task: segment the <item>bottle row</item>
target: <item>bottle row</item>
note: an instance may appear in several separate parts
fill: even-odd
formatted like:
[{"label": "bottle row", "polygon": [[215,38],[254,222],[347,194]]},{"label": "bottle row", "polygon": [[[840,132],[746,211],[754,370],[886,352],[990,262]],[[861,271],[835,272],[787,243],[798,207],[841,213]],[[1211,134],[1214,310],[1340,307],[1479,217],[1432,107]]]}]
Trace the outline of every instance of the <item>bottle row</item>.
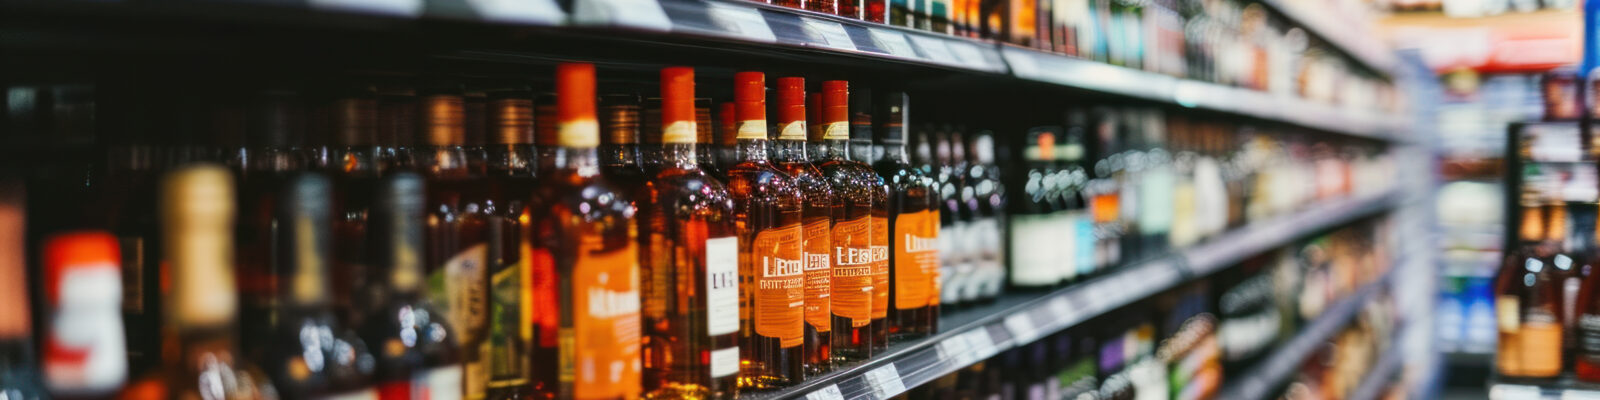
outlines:
[{"label": "bottle row", "polygon": [[[735,397],[737,393],[782,388],[885,351],[889,344],[937,333],[941,310],[992,300],[1007,288],[1042,288],[1066,283],[1316,201],[1383,190],[1392,174],[1379,148],[1255,133],[1254,128],[1138,108],[1091,107],[1017,135],[997,135],[949,124],[910,124],[907,95],[827,80],[809,95],[803,77],[779,77],[771,90],[759,71],[733,74],[732,101],[717,106],[696,96],[694,69],[674,66],[660,71],[660,96],[599,95],[593,65],[558,66],[553,96],[512,89],[470,96],[458,85],[431,85],[400,96],[358,87],[325,98],[282,91],[195,99],[201,113],[138,113],[148,102],[111,100],[97,115],[112,128],[106,158],[92,163],[83,181],[31,170],[28,236],[40,285],[36,307],[68,301],[96,311],[53,317],[51,322],[125,331],[107,364],[84,364],[67,396],[123,393],[157,397],[194,390],[192,377],[225,368],[236,379],[275,383],[275,395],[297,398],[339,393],[430,393],[436,397],[496,398]],[[148,135],[139,129],[170,124],[177,135]],[[60,343],[101,344],[102,336],[62,338]],[[155,369],[165,378],[122,384]],[[265,376],[242,369],[244,360],[261,364]],[[200,358],[223,360],[204,369],[188,362]],[[119,373],[82,369],[115,364]],[[1000,161],[995,153],[1025,155]]]},{"label": "bottle row", "polygon": [[1590,338],[1600,333],[1600,328],[1584,322],[1600,314],[1600,304],[1592,293],[1600,282],[1591,269],[1596,257],[1596,205],[1591,202],[1555,202],[1520,204],[1515,221],[1517,236],[1494,280],[1493,306],[1498,333],[1495,370],[1504,377],[1541,379],[1554,378],[1566,373],[1586,382],[1600,382],[1600,349],[1591,344]]},{"label": "bottle row", "polygon": [[1116,0],[774,0],[770,3],[940,33],[997,41],[1156,73],[1300,97],[1317,102],[1364,110],[1393,111],[1404,101],[1391,83],[1360,68],[1332,46],[1312,38],[1304,29],[1272,12],[1261,2],[1239,1],[1164,0],[1147,2]]}]

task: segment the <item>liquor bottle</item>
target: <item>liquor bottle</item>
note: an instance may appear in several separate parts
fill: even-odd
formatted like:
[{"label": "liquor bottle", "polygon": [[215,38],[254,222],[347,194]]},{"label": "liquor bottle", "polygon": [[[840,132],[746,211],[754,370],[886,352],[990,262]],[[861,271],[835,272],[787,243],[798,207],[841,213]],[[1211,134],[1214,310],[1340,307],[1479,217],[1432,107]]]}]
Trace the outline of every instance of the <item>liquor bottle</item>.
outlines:
[{"label": "liquor bottle", "polygon": [[[173,398],[202,398],[202,393],[219,398],[242,399],[276,399],[276,391],[265,374],[246,362],[237,345],[236,317],[238,300],[232,274],[232,233],[235,207],[232,178],[226,168],[212,164],[198,164],[169,172],[161,184],[162,254],[171,274],[170,302],[163,331],[170,336],[162,340],[170,349],[161,368],[124,388],[120,397],[130,399]],[[207,384],[220,381],[234,384],[219,386]]]},{"label": "liquor bottle", "polygon": [[122,331],[123,323],[120,312],[122,276],[119,244],[115,236],[103,231],[79,231],[52,235],[43,242],[43,281],[48,290],[49,320],[43,351],[42,369],[51,392],[58,396],[76,398],[108,397],[121,388],[128,378],[127,356],[124,336],[104,333]]},{"label": "liquor bottle", "polygon": [[463,391],[463,368],[454,330],[442,312],[424,298],[425,275],[423,271],[424,233],[426,229],[424,180],[413,172],[400,172],[385,177],[376,192],[369,232],[370,261],[381,276],[381,281],[372,283],[381,287],[381,298],[369,307],[360,331],[362,339],[374,348],[375,367],[372,380],[377,387],[379,399],[460,398]]},{"label": "liquor bottle", "polygon": [[973,283],[977,276],[969,256],[971,241],[967,231],[972,216],[967,206],[970,201],[975,201],[973,194],[967,191],[966,176],[967,168],[963,145],[955,144],[963,141],[956,128],[946,125],[932,136],[934,152],[933,177],[935,207],[940,210],[938,221],[940,284],[940,305],[946,312],[974,300]]},{"label": "liquor bottle", "polygon": [[[758,72],[740,72],[735,75],[736,105],[740,122],[739,150],[741,162],[729,170],[728,194],[734,205],[733,213],[739,244],[742,305],[740,335],[743,353],[740,376],[740,387],[760,390],[778,388],[797,383],[803,378],[803,365],[805,280],[801,202],[807,201],[788,175],[769,162],[764,103],[765,88],[763,75]],[[783,126],[783,135],[796,138],[803,147],[806,133],[803,107],[803,81],[780,81],[779,102],[780,118],[789,117],[797,120]]]},{"label": "liquor bottle", "polygon": [[0,286],[4,286],[0,293],[0,392],[11,398],[30,400],[45,399],[48,394],[45,389],[33,354],[34,348],[31,337],[33,329],[29,307],[29,288],[24,250],[26,246],[25,207],[26,194],[20,180],[0,178]]},{"label": "liquor bottle", "polygon": [[415,159],[413,153],[416,143],[416,123],[419,110],[415,91],[411,89],[388,89],[380,92],[377,104],[378,109],[377,136],[383,150],[383,158],[388,167],[383,169],[410,170],[415,169]]},{"label": "liquor bottle", "polygon": [[559,147],[559,142],[557,110],[557,98],[555,93],[538,93],[534,99],[534,143],[535,175],[540,177],[540,173],[553,167],[555,150]]},{"label": "liquor bottle", "polygon": [[627,94],[602,95],[600,107],[602,140],[599,151],[601,155],[601,171],[605,179],[627,195],[627,200],[636,203],[643,198],[643,190],[648,177],[640,163],[639,147],[641,108],[639,96]]},{"label": "liquor bottle", "polygon": [[467,91],[462,94],[463,102],[463,146],[468,157],[468,164],[470,169],[482,171],[486,170],[488,161],[487,152],[489,143],[488,132],[488,94],[481,91]]},{"label": "liquor bottle", "polygon": [[1562,342],[1563,335],[1562,288],[1554,273],[1553,258],[1557,250],[1552,242],[1547,241],[1550,225],[1554,223],[1541,205],[1523,206],[1519,236],[1520,248],[1509,253],[1496,279],[1495,306],[1499,328],[1499,347],[1496,354],[1496,368],[1501,375],[1512,377],[1552,377],[1560,373],[1563,365]]},{"label": "liquor bottle", "polygon": [[495,216],[489,214],[485,203],[489,186],[483,170],[473,169],[469,159],[481,158],[465,145],[463,97],[455,87],[443,87],[422,92],[418,125],[425,130],[427,143],[415,151],[418,172],[426,179],[428,223],[425,236],[424,259],[427,263],[428,297],[444,313],[442,317],[454,328],[454,339],[461,352],[464,371],[463,393],[467,399],[480,399],[486,394],[488,378],[485,341],[488,329],[488,303],[489,271],[499,268],[490,264],[489,254],[498,254],[499,238],[490,236],[489,223]]},{"label": "liquor bottle", "polygon": [[696,142],[707,144],[706,151],[697,151],[696,156],[697,162],[702,170],[726,183],[727,179],[727,172],[720,167],[723,163],[716,157],[720,154],[713,149],[716,143],[715,134],[716,125],[712,113],[712,100],[708,98],[697,98],[695,102],[696,134]]},{"label": "liquor bottle", "polygon": [[556,317],[559,348],[552,360],[547,352],[533,362],[538,367],[556,367],[555,398],[592,399],[634,399],[641,395],[640,272],[634,206],[600,175],[600,158],[597,149],[601,141],[596,112],[595,71],[593,64],[568,63],[557,66],[557,109],[559,144],[552,153],[555,160],[539,186],[541,203],[529,212],[534,223],[529,233],[535,240],[535,269],[548,271],[560,279],[551,285],[539,286],[536,303],[552,302],[560,307]]},{"label": "liquor bottle", "polygon": [[291,93],[274,92],[255,95],[246,109],[244,121],[247,131],[248,161],[238,175],[238,215],[234,239],[237,247],[234,263],[237,267],[236,284],[240,291],[240,311],[244,314],[261,318],[246,318],[239,321],[241,332],[240,343],[249,358],[255,360],[265,359],[271,332],[275,327],[280,278],[286,275],[272,260],[278,244],[274,232],[278,224],[275,218],[277,195],[295,172],[306,167],[298,146],[306,129],[304,107],[299,97]]},{"label": "liquor bottle", "polygon": [[[655,133],[663,131],[662,118],[662,99],[658,97],[649,97],[644,99],[642,110],[641,132],[644,132],[638,145],[640,165],[644,170],[647,177],[654,177],[659,171],[664,160],[662,137]],[[698,130],[695,135],[698,139]]]},{"label": "liquor bottle", "polygon": [[[832,212],[830,313],[832,333],[831,356],[836,363],[864,360],[870,356],[872,349],[871,323],[874,297],[874,270],[871,224],[873,201],[883,197],[881,178],[865,163],[855,160],[853,151],[870,151],[872,123],[871,112],[871,91],[858,89],[851,93],[845,81],[826,81],[824,86],[829,95],[823,104],[834,118],[825,118],[821,122],[829,127],[823,131],[821,152],[816,163],[833,193],[836,205]],[[850,113],[847,130],[841,133],[834,126],[839,123],[833,107],[843,107]],[[832,93],[841,89],[846,91],[846,97],[840,98]]]},{"label": "liquor bottle", "polygon": [[333,188],[332,223],[333,240],[338,244],[333,250],[334,267],[329,269],[330,300],[339,320],[352,330],[362,326],[363,313],[375,300],[368,279],[374,274],[366,260],[369,254],[368,230],[375,192],[388,164],[378,137],[379,113],[378,94],[369,87],[357,87],[344,90],[322,100],[312,111],[316,122],[311,128],[321,136],[332,137],[331,162],[325,170],[331,179]]},{"label": "liquor bottle", "polygon": [[1116,141],[1119,120],[1113,111],[1103,108],[1094,110],[1095,116],[1091,132],[1085,132],[1093,135],[1098,145],[1097,155],[1102,157],[1094,161],[1092,173],[1084,184],[1083,193],[1089,201],[1090,216],[1093,226],[1095,242],[1094,271],[1104,271],[1121,262],[1121,238],[1123,230],[1120,220],[1123,214],[1119,209],[1126,203],[1120,200],[1121,191],[1118,179],[1124,161],[1122,156],[1118,154],[1120,143]]},{"label": "liquor bottle", "polygon": [[740,365],[739,240],[735,235],[733,204],[725,187],[698,167],[694,108],[693,70],[686,67],[663,68],[659,119],[661,150],[660,167],[646,186],[644,199],[639,200],[639,231],[650,236],[640,258],[642,273],[644,385],[647,397],[667,398],[690,397],[728,399],[736,397]]},{"label": "liquor bottle", "polygon": [[[92,183],[98,200],[96,208],[105,212],[106,225],[118,241],[123,280],[121,305],[129,376],[139,376],[160,363],[160,330],[163,306],[159,282],[159,253],[160,239],[156,209],[159,150],[147,132],[131,128],[136,112],[131,110],[124,112],[107,112],[98,121],[109,124],[105,137],[107,143],[101,182]],[[144,104],[145,98],[107,90],[107,109],[123,101],[131,102],[129,109],[138,109],[133,104]],[[109,127],[123,127],[119,131]]]},{"label": "liquor bottle", "polygon": [[1117,124],[1115,143],[1120,143],[1115,153],[1108,153],[1107,160],[1109,174],[1119,191],[1117,197],[1119,202],[1115,225],[1118,227],[1118,262],[1112,265],[1121,264],[1121,260],[1131,260],[1141,257],[1143,232],[1138,222],[1141,215],[1146,215],[1139,208],[1143,194],[1141,190],[1146,162],[1143,137],[1139,133],[1142,123],[1142,115],[1135,109],[1121,109],[1116,114],[1120,119]]},{"label": "liquor bottle", "polygon": [[[532,344],[532,310],[522,309],[533,306],[529,294],[531,274],[524,256],[529,254],[522,244],[523,209],[529,206],[535,185],[534,113],[531,93],[521,90],[507,90],[488,93],[484,111],[486,170],[490,193],[483,203],[491,243],[498,243],[489,249],[489,292],[486,343],[479,351],[488,351],[486,397],[497,399],[517,399],[532,396],[530,351]],[[469,139],[473,123],[469,118]]]},{"label": "liquor bottle", "polygon": [[331,260],[331,200],[332,190],[329,180],[319,175],[307,173],[285,182],[276,202],[275,221],[278,227],[273,238],[277,244],[272,259],[285,282],[280,289],[276,323],[265,342],[260,363],[283,396],[297,398],[332,396],[372,396],[376,394],[369,385],[375,361],[364,342],[338,322],[330,305],[327,271]]},{"label": "liquor bottle", "polygon": [[1166,240],[1167,246],[1177,249],[1187,248],[1198,241],[1199,235],[1197,212],[1199,208],[1197,194],[1195,188],[1195,167],[1200,156],[1195,150],[1195,134],[1186,118],[1176,115],[1168,115],[1167,126],[1172,137],[1171,146],[1174,153],[1171,164],[1171,171],[1173,179],[1171,199],[1173,210],[1171,225]]},{"label": "liquor bottle", "polygon": [[1144,147],[1142,172],[1135,183],[1139,186],[1139,193],[1136,220],[1141,237],[1138,247],[1141,252],[1140,258],[1150,257],[1165,251],[1174,217],[1173,190],[1176,185],[1172,165],[1171,153],[1165,148],[1167,134],[1166,119],[1157,109],[1152,108],[1143,110],[1139,134],[1143,137]]},{"label": "liquor bottle", "polygon": [[967,155],[970,167],[966,174],[972,198],[967,207],[972,214],[972,221],[968,228],[968,235],[972,252],[971,256],[976,273],[979,277],[975,283],[976,301],[985,302],[996,300],[1006,283],[1004,233],[1008,199],[1001,170],[995,161],[993,136],[990,131],[981,131],[967,140]]},{"label": "liquor bottle", "polygon": [[914,339],[930,335],[937,330],[937,285],[938,275],[937,212],[931,198],[928,179],[909,164],[904,131],[908,117],[908,97],[902,92],[888,92],[881,100],[875,115],[882,123],[877,124],[877,139],[886,149],[885,157],[872,165],[887,185],[888,191],[885,225],[891,249],[887,252],[890,271],[888,322],[887,328],[890,341]]},{"label": "liquor bottle", "polygon": [[775,163],[778,168],[788,174],[792,183],[802,196],[802,235],[801,244],[805,268],[804,277],[805,299],[804,307],[805,335],[803,355],[805,377],[816,376],[831,370],[832,326],[832,244],[833,215],[839,207],[832,188],[820,169],[812,163],[808,150],[812,142],[822,143],[829,128],[840,138],[848,138],[848,93],[845,81],[827,81],[822,84],[823,95],[835,98],[817,114],[826,116],[813,122],[823,126],[822,134],[806,135],[820,131],[807,128],[806,109],[798,103],[804,96],[804,79],[796,77],[779,78],[777,92],[779,125],[783,127],[777,143],[778,153]]},{"label": "liquor bottle", "polygon": [[716,153],[716,160],[719,171],[726,171],[739,162],[738,154],[737,135],[738,124],[735,102],[721,102],[716,115],[718,123],[716,142],[707,146],[707,150]]},{"label": "liquor bottle", "polygon": [[1007,215],[1007,253],[1005,257],[1009,264],[1009,286],[1016,290],[1045,290],[1053,287],[1066,278],[1062,269],[1057,267],[1062,256],[1071,251],[1050,251],[1062,247],[1071,248],[1075,243],[1070,239],[1063,243],[1059,240],[1060,225],[1055,217],[1058,210],[1047,184],[1055,173],[1055,141],[1058,130],[1048,127],[1038,127],[1028,130],[1022,156],[1025,161],[1017,169],[1026,171],[1025,175],[1016,177],[1008,188],[1012,192]]}]

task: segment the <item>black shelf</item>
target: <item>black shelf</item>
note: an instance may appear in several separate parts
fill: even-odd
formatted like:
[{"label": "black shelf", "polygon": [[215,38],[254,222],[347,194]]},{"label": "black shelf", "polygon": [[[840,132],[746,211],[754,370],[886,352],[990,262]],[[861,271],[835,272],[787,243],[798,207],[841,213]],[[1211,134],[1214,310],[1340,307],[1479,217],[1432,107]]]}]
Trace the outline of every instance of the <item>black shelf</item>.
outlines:
[{"label": "black shelf", "polygon": [[[0,13],[10,16],[0,28],[0,47],[24,55],[99,54],[171,47],[170,52],[191,52],[226,57],[269,57],[257,48],[347,57],[358,63],[374,58],[424,64],[418,57],[507,62],[549,61],[573,56],[624,65],[643,60],[683,63],[712,58],[791,68],[842,68],[891,77],[915,76],[968,82],[977,87],[1040,83],[1296,125],[1324,131],[1380,140],[1399,140],[1406,129],[1405,117],[1368,110],[1352,110],[1278,94],[1202,82],[1001,44],[741,0],[576,0],[570,15],[563,14],[553,0],[528,0],[526,6],[477,10],[473,4],[522,3],[411,0],[427,6],[413,11],[317,8],[217,2],[200,3],[21,2],[0,0]],[[16,57],[7,64],[20,65],[33,58]]]},{"label": "black shelf", "polygon": [[1346,326],[1359,313],[1363,306],[1377,296],[1400,267],[1392,266],[1390,272],[1369,283],[1327,309],[1313,321],[1301,329],[1292,339],[1276,348],[1268,357],[1240,376],[1225,380],[1225,385],[1217,399],[1264,399],[1276,397],[1272,392],[1301,370],[1300,365],[1305,359]]},{"label": "black shelf", "polygon": [[[1241,259],[1295,240],[1394,207],[1395,194],[1344,200],[1308,208],[1296,214],[1264,222],[1201,245],[1190,251],[1133,263],[1088,281],[1046,293],[1008,293],[993,303],[967,307],[941,317],[941,334],[891,346],[888,353],[865,362],[846,366],[797,386],[778,391],[746,394],[743,398],[758,399],[806,398],[810,400],[847,399],[884,399],[959,370],[1011,348],[1025,344],[1218,270],[1223,266],[1195,269],[1192,261],[1185,258],[1190,254],[1213,254],[1212,262],[1228,259]],[[1342,312],[1346,321],[1376,290],[1375,282],[1326,313],[1323,320]],[[1249,245],[1236,245],[1237,240],[1252,240]],[[1223,252],[1245,252],[1218,258]],[[1323,329],[1331,332],[1343,323]]]}]

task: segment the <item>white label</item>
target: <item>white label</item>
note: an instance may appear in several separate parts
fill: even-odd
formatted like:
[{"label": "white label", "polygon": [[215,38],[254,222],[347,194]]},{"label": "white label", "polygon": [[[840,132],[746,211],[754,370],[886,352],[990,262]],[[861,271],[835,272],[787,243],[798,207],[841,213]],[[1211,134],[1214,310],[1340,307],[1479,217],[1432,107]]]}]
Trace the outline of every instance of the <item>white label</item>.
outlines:
[{"label": "white label", "polygon": [[1020,344],[1030,342],[1034,339],[1036,329],[1031,318],[1025,312],[1010,315],[1006,317],[1003,323],[1006,328],[1011,332],[1015,342]]},{"label": "white label", "polygon": [[728,348],[711,351],[710,356],[710,373],[712,378],[718,378],[732,375],[738,372],[740,359],[738,346]]},{"label": "white label", "polygon": [[739,310],[738,297],[738,254],[736,237],[725,237],[706,240],[706,290],[708,334],[713,336],[737,332],[739,327],[738,314]]},{"label": "white label", "polygon": [[1066,321],[1072,313],[1070,302],[1065,296],[1052,299],[1047,306],[1049,311],[1054,318],[1054,321]]},{"label": "white label", "polygon": [[852,40],[843,26],[836,22],[807,18],[801,18],[806,30],[822,40],[819,44],[827,47],[845,50],[857,50]]},{"label": "white label", "polygon": [[311,0],[310,3],[313,8],[328,10],[355,12],[412,17],[420,15],[423,8],[423,0]]},{"label": "white label", "polygon": [[906,389],[901,379],[895,366],[892,362],[867,372],[864,377],[875,394],[878,399],[887,399],[904,392]]},{"label": "white label", "polygon": [[947,43],[947,47],[956,59],[964,64],[977,69],[988,69],[989,65],[988,61],[979,49],[970,43],[962,41],[952,41]]},{"label": "white label", "polygon": [[835,383],[828,386],[808,394],[806,397],[807,400],[844,400],[842,393]]},{"label": "white label", "polygon": [[61,300],[51,320],[49,334],[50,340],[45,341],[42,362],[46,382],[52,390],[68,393],[75,392],[95,392],[108,393],[122,387],[128,377],[126,348],[124,335],[106,335],[102,332],[119,332],[123,330],[121,309],[119,305],[122,299],[122,276],[119,265],[113,263],[78,264],[62,273],[58,291]]},{"label": "white label", "polygon": [[1051,231],[1053,224],[1049,217],[1037,215],[1017,215],[1012,217],[1010,228],[1012,232],[1011,246],[1013,259],[1010,281],[1013,285],[1038,287],[1054,285],[1059,279],[1058,271],[1051,266],[1057,261],[1051,252],[1040,250],[1060,247],[1056,240],[1060,236],[1053,235]]},{"label": "white label", "polygon": [[869,28],[869,32],[879,48],[894,56],[909,58],[917,58],[916,52],[904,34],[894,30]]},{"label": "white label", "polygon": [[1600,400],[1600,392],[1589,390],[1574,390],[1570,389],[1568,390],[1564,390],[1561,395],[1561,400]]},{"label": "white label", "polygon": [[764,42],[776,42],[776,37],[757,8],[742,7],[720,2],[712,1],[706,3],[710,17],[725,31],[739,38]]},{"label": "white label", "polygon": [[423,377],[423,384],[430,400],[459,400],[462,396],[462,368],[458,365],[431,368]]},{"label": "white label", "polygon": [[958,64],[957,60],[950,52],[943,40],[920,35],[909,35],[910,39],[926,58],[936,62],[951,64]]}]

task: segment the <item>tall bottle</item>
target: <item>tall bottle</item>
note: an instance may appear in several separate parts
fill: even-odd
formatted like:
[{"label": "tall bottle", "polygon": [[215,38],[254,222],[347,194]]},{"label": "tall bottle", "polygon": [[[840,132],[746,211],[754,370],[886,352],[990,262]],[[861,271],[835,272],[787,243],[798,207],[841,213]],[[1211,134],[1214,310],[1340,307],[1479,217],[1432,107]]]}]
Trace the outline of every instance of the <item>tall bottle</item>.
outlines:
[{"label": "tall bottle", "polygon": [[1539,206],[1525,206],[1522,210],[1520,236],[1521,248],[1509,254],[1496,279],[1495,307],[1499,323],[1499,348],[1496,353],[1496,367],[1501,375],[1513,377],[1554,377],[1561,372],[1563,364],[1562,350],[1563,326],[1561,306],[1562,298],[1561,286],[1555,278],[1552,256],[1556,250],[1551,243],[1544,241],[1550,221]]},{"label": "tall bottle", "polygon": [[544,176],[539,187],[541,203],[530,211],[534,225],[529,234],[535,239],[536,269],[552,272],[557,282],[534,301],[558,304],[557,357],[535,359],[535,366],[558,368],[554,394],[558,398],[587,399],[632,399],[641,396],[640,275],[635,208],[600,175],[600,132],[596,114],[595,71],[593,64],[566,63],[557,66],[558,124],[559,145],[553,152],[552,170]]},{"label": "tall bottle", "polygon": [[951,309],[973,300],[972,283],[976,277],[974,267],[969,258],[970,245],[967,228],[972,216],[966,205],[976,199],[966,186],[966,175],[967,169],[964,145],[954,145],[963,141],[955,127],[946,126],[933,134],[934,163],[933,167],[935,206],[940,210],[938,224],[940,279],[940,303],[942,308]]},{"label": "tall bottle", "polygon": [[495,245],[490,248],[487,261],[490,266],[485,344],[479,350],[486,351],[487,397],[497,399],[519,399],[533,395],[530,355],[533,340],[531,327],[533,314],[531,296],[531,273],[527,257],[531,251],[521,246],[524,221],[520,218],[524,208],[529,207],[535,184],[534,115],[532,93],[522,90],[508,90],[489,93],[484,107],[486,136],[486,174],[489,184],[489,194],[483,203],[489,237]]},{"label": "tall bottle", "polygon": [[885,157],[872,165],[883,179],[888,189],[885,229],[888,234],[890,275],[888,321],[888,340],[894,341],[920,338],[936,332],[938,315],[937,288],[938,274],[937,213],[926,177],[910,165],[905,143],[905,129],[908,116],[908,97],[902,92],[887,92],[881,101],[875,115],[882,123],[877,124],[877,139],[886,149]]},{"label": "tall bottle", "polygon": [[1076,280],[1087,279],[1101,269],[1096,263],[1096,248],[1095,225],[1088,193],[1090,178],[1084,166],[1085,160],[1084,134],[1082,125],[1071,121],[1073,118],[1069,116],[1069,124],[1056,144],[1056,152],[1059,180],[1057,184],[1059,204],[1062,212],[1062,236],[1072,241],[1071,245],[1061,246],[1067,250],[1062,253],[1062,266],[1073,273],[1069,275]]},{"label": "tall bottle", "polygon": [[[764,76],[758,72],[740,72],[735,75],[735,100],[740,122],[739,150],[741,162],[729,169],[728,193],[733,202],[739,249],[741,283],[740,332],[743,354],[740,376],[741,387],[759,390],[777,388],[797,383],[802,379],[804,333],[805,263],[803,247],[802,202],[806,200],[787,174],[769,162],[764,99],[765,93]],[[800,145],[804,145],[805,129],[803,116],[796,122],[782,127],[786,135],[799,137]],[[780,81],[780,110],[788,106],[796,88],[784,89]],[[799,85],[799,98],[803,99],[803,82],[789,81],[789,85]],[[798,112],[804,116],[803,105]]]},{"label": "tall bottle", "polygon": [[300,97],[292,93],[271,92],[254,95],[246,109],[245,116],[248,161],[238,175],[238,215],[234,239],[237,247],[234,263],[237,267],[236,283],[241,295],[240,308],[243,314],[262,317],[240,320],[242,349],[253,359],[264,359],[270,333],[277,318],[272,316],[278,309],[280,279],[287,271],[278,270],[271,257],[277,244],[274,236],[277,195],[294,173],[305,167],[304,154],[298,150],[306,129],[304,108]]},{"label": "tall bottle", "polygon": [[967,141],[970,169],[967,173],[968,185],[973,195],[973,202],[968,206],[972,213],[972,221],[968,228],[968,232],[973,252],[971,256],[979,278],[976,285],[976,300],[981,301],[990,301],[998,297],[1005,283],[1004,224],[1008,199],[1001,169],[996,163],[993,136],[989,131],[981,131]]},{"label": "tall bottle", "polygon": [[293,398],[307,398],[327,396],[373,396],[377,394],[370,384],[375,360],[363,341],[339,322],[331,307],[327,274],[332,257],[331,210],[331,185],[328,179],[316,174],[304,174],[287,181],[280,192],[275,214],[278,228],[274,238],[278,244],[274,259],[285,281],[280,289],[276,322],[261,363],[282,395]]},{"label": "tall bottle", "polygon": [[601,160],[601,171],[605,179],[627,195],[627,200],[636,203],[643,198],[643,191],[648,177],[640,162],[639,141],[640,137],[641,107],[639,96],[627,94],[602,95],[600,105],[602,140],[600,148]]},{"label": "tall bottle", "polygon": [[487,351],[489,270],[497,268],[490,264],[490,254],[497,254],[499,241],[489,234],[490,215],[485,203],[488,187],[483,170],[473,168],[470,160],[477,157],[465,143],[463,96],[454,87],[425,91],[420,98],[419,126],[425,132],[426,144],[415,151],[417,169],[426,181],[428,222],[424,255],[428,268],[428,296],[455,330],[454,338],[461,351],[464,370],[463,394],[470,400],[486,396],[488,377]]},{"label": "tall bottle", "polygon": [[1165,117],[1157,109],[1151,108],[1138,113],[1142,118],[1139,122],[1139,130],[1135,133],[1141,136],[1145,150],[1142,155],[1142,171],[1134,184],[1139,186],[1136,219],[1141,238],[1138,246],[1141,258],[1153,256],[1167,249],[1168,237],[1173,224],[1175,209],[1173,204],[1174,188],[1176,184],[1172,164],[1172,157],[1166,146],[1167,129]]},{"label": "tall bottle", "polygon": [[48,395],[41,381],[41,376],[34,358],[31,336],[33,328],[29,308],[28,281],[24,251],[26,247],[25,206],[25,193],[20,181],[0,177],[0,289],[0,339],[0,392],[24,400],[46,399]]},{"label": "tall bottle", "polygon": [[1047,127],[1030,128],[1022,148],[1024,161],[1020,166],[1026,169],[1025,175],[1013,178],[1013,183],[1008,185],[1013,201],[1008,202],[1007,245],[1006,259],[1009,263],[1009,287],[1020,290],[1045,290],[1053,287],[1064,278],[1061,269],[1055,266],[1060,262],[1060,252],[1047,250],[1070,246],[1074,243],[1056,243],[1051,239],[1060,236],[1052,234],[1060,229],[1054,216],[1059,211],[1046,182],[1055,175],[1054,151],[1057,131]]},{"label": "tall bottle", "polygon": [[[874,282],[873,239],[871,229],[874,200],[882,202],[883,194],[881,179],[868,165],[855,159],[854,151],[870,151],[872,132],[871,91],[858,89],[851,93],[845,81],[828,81],[823,84],[828,95],[822,106],[830,110],[829,117],[821,120],[829,127],[823,130],[821,152],[816,163],[833,192],[836,206],[832,210],[830,314],[832,335],[831,356],[838,363],[867,359],[872,353],[872,335],[870,327],[873,318]],[[843,107],[850,114],[847,121],[838,120],[834,107]],[[843,133],[834,127],[841,122],[849,124]],[[842,89],[847,96],[841,99],[833,93]]]},{"label": "tall bottle", "polygon": [[722,184],[697,167],[693,71],[685,66],[662,69],[660,132],[663,159],[657,172],[650,180],[640,201],[639,230],[650,237],[640,257],[642,268],[644,383],[647,398],[693,397],[727,399],[736,397],[740,365],[739,240],[735,235],[734,204]]},{"label": "tall bottle", "polygon": [[1089,199],[1089,207],[1095,240],[1094,271],[1103,271],[1120,263],[1122,258],[1122,238],[1124,231],[1121,218],[1125,213],[1120,209],[1127,203],[1121,199],[1122,191],[1119,183],[1125,159],[1119,154],[1121,144],[1117,136],[1119,120],[1116,113],[1109,109],[1096,109],[1092,133],[1098,146],[1097,156],[1102,157],[1096,160],[1083,188],[1084,196]]},{"label": "tall bottle", "polygon": [[[823,95],[835,98],[817,114],[827,116],[813,122],[825,126],[820,129],[806,129],[806,109],[798,102],[804,97],[804,79],[796,77],[779,78],[777,92],[779,125],[783,127],[777,142],[776,166],[789,175],[802,197],[802,250],[805,263],[805,301],[804,305],[805,337],[803,356],[805,377],[820,375],[831,369],[832,327],[832,244],[833,215],[839,207],[832,188],[807,151],[812,142],[822,143],[828,129],[835,130],[835,136],[848,137],[848,121],[847,87],[845,81],[827,81],[822,83]],[[820,131],[824,134],[810,135]]]},{"label": "tall bottle", "polygon": [[43,246],[43,282],[49,289],[49,298],[44,299],[49,306],[48,321],[43,349],[42,369],[51,392],[57,396],[73,398],[104,398],[115,394],[125,383],[128,377],[128,362],[124,336],[106,332],[120,332],[124,326],[120,312],[122,275],[120,250],[116,237],[104,231],[78,231],[53,235],[45,240]]},{"label": "tall bottle", "polygon": [[717,153],[715,158],[720,171],[725,171],[741,161],[738,157],[737,131],[738,125],[735,102],[728,101],[718,104],[718,110],[716,116],[718,127],[716,135],[716,142],[710,145],[708,150]]},{"label": "tall bottle", "polygon": [[333,188],[332,223],[333,239],[338,245],[333,248],[334,267],[329,269],[330,301],[340,320],[350,328],[360,328],[364,316],[363,312],[377,300],[368,279],[376,275],[367,259],[370,253],[369,227],[375,195],[382,176],[389,166],[378,136],[380,119],[378,95],[369,87],[356,87],[340,92],[322,100],[313,110],[317,123],[312,126],[324,136],[332,137],[331,162],[325,170],[331,179]]},{"label": "tall bottle", "polygon": [[369,307],[360,331],[362,340],[379,350],[373,353],[376,363],[372,381],[376,384],[379,399],[459,398],[463,392],[463,369],[459,348],[453,338],[456,334],[442,312],[425,299],[423,261],[426,204],[423,179],[413,172],[402,172],[386,176],[374,194],[375,199],[369,232],[370,259],[380,276],[372,283],[380,287],[381,297]]},{"label": "tall bottle", "polygon": [[[237,294],[232,273],[232,233],[235,207],[232,178],[227,170],[217,165],[200,164],[171,171],[161,184],[162,254],[171,274],[170,305],[166,314],[164,343],[172,349],[161,368],[125,388],[120,397],[130,399],[177,398],[199,398],[203,395],[233,399],[274,399],[278,395],[265,374],[246,362],[237,345]],[[235,383],[219,387],[207,384],[218,381]]]}]

